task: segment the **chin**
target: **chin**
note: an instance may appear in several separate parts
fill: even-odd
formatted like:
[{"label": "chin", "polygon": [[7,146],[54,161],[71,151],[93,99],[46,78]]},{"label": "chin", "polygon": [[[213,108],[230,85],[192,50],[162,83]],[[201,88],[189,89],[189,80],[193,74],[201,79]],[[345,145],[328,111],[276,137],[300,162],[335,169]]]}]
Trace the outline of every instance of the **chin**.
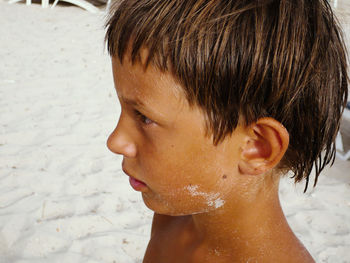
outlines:
[{"label": "chin", "polygon": [[[198,204],[191,202],[192,205],[181,204],[181,201],[174,201],[170,202],[163,199],[151,197],[146,193],[142,193],[142,197],[145,204],[148,208],[158,214],[166,215],[171,216],[185,216],[203,213],[209,212],[210,208],[206,206],[206,207],[201,208]],[[190,207],[193,206],[195,207]]]}]

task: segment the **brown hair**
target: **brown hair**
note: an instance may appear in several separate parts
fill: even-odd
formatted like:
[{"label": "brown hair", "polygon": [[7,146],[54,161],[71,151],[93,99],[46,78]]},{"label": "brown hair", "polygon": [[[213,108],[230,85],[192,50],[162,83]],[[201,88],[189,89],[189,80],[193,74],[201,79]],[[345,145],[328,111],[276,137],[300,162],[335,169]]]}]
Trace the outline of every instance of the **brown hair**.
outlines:
[{"label": "brown hair", "polygon": [[144,63],[145,68],[151,63],[163,71],[170,71],[177,80],[181,83],[190,104],[198,106],[203,110],[207,118],[208,131],[213,135],[215,145],[235,129],[240,118],[247,125],[263,117],[273,117],[284,125],[290,134],[290,145],[279,167],[293,171],[296,182],[306,179],[306,191],[313,164],[315,165],[315,184],[322,169],[335,158],[335,138],[339,128],[340,118],[347,99],[347,72],[345,48],[341,31],[327,0],[142,0],[118,0],[111,9],[106,24],[106,38],[108,50],[111,56],[116,56],[122,61],[130,45],[132,62],[140,61],[140,51],[144,46],[149,51],[147,59]]}]

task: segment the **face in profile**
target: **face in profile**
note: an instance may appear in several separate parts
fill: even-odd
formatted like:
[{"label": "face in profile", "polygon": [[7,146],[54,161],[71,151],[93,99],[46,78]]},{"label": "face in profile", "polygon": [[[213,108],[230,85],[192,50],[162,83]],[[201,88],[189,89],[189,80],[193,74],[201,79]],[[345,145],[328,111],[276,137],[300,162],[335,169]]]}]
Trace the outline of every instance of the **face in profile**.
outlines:
[{"label": "face in profile", "polygon": [[[215,147],[211,137],[206,135],[204,114],[198,107],[189,105],[180,85],[174,79],[170,73],[162,72],[151,65],[146,70],[138,63],[132,64],[126,56],[122,63],[116,58],[112,58],[113,73],[115,86],[121,106],[121,115],[117,126],[109,138],[107,144],[110,150],[123,156],[123,170],[131,178],[130,183],[134,188],[142,193],[143,200],[148,207],[158,213],[172,215],[182,215],[206,212],[223,207],[228,194],[232,192],[236,174],[238,169],[236,159],[239,150],[238,143],[233,152],[231,147],[227,147],[227,139]],[[230,144],[236,137],[235,131],[230,137]]]}]

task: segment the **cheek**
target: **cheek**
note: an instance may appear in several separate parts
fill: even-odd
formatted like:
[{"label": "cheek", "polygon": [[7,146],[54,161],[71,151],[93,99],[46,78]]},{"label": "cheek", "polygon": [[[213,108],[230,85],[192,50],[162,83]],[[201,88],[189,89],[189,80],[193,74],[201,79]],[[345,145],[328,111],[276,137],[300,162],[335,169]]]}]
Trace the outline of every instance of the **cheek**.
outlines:
[{"label": "cheek", "polygon": [[138,157],[138,166],[141,177],[149,187],[149,191],[143,194],[143,198],[145,203],[150,209],[162,214],[175,215],[182,215],[206,212],[223,207],[230,193],[235,192],[232,188],[235,169],[231,152],[227,154],[225,146],[217,147],[213,146],[211,140],[204,138],[199,132],[187,132],[184,136],[179,132],[174,132],[170,137],[158,136],[156,141],[152,141],[148,140],[141,148]]},{"label": "cheek", "polygon": [[221,178],[221,169],[213,164],[218,164],[208,152],[205,155],[202,150],[196,151],[177,151],[169,149],[169,151],[156,156],[144,164],[145,179],[150,188],[149,192],[143,194],[143,198],[146,205],[151,209],[161,214],[176,215],[184,215],[207,212],[220,207],[224,205],[225,201],[220,191],[219,182]]},{"label": "cheek", "polygon": [[141,153],[139,157],[139,164],[143,174],[143,178],[151,184],[167,187],[177,188],[183,188],[191,184],[198,184],[200,180],[215,179],[213,178],[202,176],[206,173],[211,173],[217,170],[214,166],[215,162],[214,157],[207,154],[210,153],[192,145],[169,144],[171,145],[162,145],[158,147],[146,147],[143,149],[151,149]]}]

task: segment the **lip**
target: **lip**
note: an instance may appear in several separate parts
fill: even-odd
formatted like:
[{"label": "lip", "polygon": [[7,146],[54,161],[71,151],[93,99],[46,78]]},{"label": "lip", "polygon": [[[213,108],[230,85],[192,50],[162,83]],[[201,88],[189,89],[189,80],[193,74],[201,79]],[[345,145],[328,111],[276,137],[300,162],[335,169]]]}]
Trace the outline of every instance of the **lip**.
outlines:
[{"label": "lip", "polygon": [[138,180],[130,176],[129,177],[129,182],[133,189],[137,191],[144,192],[146,190],[147,186],[146,184],[141,181]]},{"label": "lip", "polygon": [[146,191],[147,187],[147,185],[143,182],[131,176],[127,170],[122,165],[122,169],[125,174],[129,176],[129,182],[133,189],[137,191],[143,192]]}]

